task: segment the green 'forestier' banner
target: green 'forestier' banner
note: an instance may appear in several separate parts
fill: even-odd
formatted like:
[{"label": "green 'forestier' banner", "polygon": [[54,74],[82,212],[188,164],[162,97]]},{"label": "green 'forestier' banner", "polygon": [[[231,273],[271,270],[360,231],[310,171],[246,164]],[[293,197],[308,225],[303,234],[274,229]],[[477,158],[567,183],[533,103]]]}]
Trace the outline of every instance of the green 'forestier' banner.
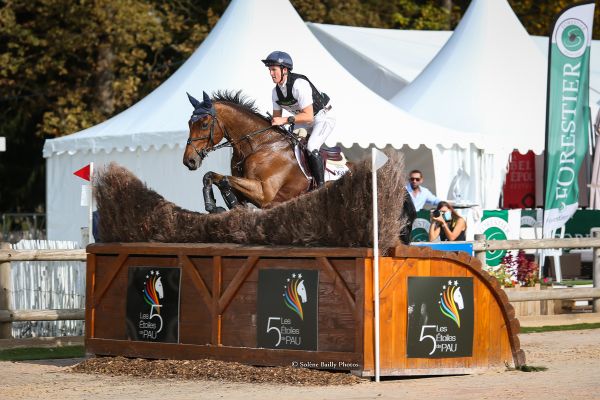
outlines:
[{"label": "green 'forestier' banner", "polygon": [[590,125],[589,94],[589,70],[590,48],[594,10],[594,1],[568,7],[557,17],[551,37],[549,52],[546,151],[546,178],[544,224],[544,237],[550,237],[552,231],[562,227],[578,208],[578,173],[587,149]]}]

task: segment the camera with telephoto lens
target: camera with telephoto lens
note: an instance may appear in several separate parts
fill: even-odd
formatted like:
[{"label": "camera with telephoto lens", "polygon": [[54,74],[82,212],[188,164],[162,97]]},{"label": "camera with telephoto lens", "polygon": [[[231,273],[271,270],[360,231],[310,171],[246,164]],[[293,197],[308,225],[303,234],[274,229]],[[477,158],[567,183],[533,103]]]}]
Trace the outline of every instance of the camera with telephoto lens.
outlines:
[{"label": "camera with telephoto lens", "polygon": [[440,216],[441,214],[440,210],[434,210],[432,213],[433,217],[437,217],[436,218]]}]

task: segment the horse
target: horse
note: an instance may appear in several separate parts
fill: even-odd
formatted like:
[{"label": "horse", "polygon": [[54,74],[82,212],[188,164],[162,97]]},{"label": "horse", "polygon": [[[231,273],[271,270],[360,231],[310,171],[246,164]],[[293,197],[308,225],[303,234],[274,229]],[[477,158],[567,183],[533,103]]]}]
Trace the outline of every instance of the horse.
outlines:
[{"label": "horse", "polygon": [[252,101],[243,96],[240,91],[234,93],[227,91],[214,93],[212,100],[204,91],[202,103],[188,93],[188,99],[195,109],[189,121],[189,135],[183,157],[183,164],[190,170],[197,170],[209,153],[223,147],[232,147],[233,151],[231,166],[232,176],[227,176],[209,170],[203,177],[203,193],[206,211],[210,213],[226,211],[222,207],[217,207],[212,190],[213,183],[220,189],[226,204],[230,209],[238,205],[243,201],[251,203],[260,208],[268,208],[296,197],[310,190],[310,181],[296,159],[294,148],[298,139],[281,127],[272,125],[269,118],[260,114]]}]

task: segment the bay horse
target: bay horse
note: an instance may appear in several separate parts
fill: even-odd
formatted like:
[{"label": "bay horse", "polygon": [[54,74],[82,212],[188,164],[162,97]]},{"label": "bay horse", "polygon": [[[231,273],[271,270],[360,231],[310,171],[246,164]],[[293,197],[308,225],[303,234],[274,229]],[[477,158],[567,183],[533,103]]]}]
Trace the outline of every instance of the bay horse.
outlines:
[{"label": "bay horse", "polygon": [[295,140],[290,133],[281,127],[271,125],[271,120],[259,113],[253,102],[242,95],[240,90],[236,93],[225,91],[214,93],[212,100],[204,91],[202,103],[188,94],[189,100],[194,107],[194,111],[189,121],[189,136],[183,157],[183,164],[191,170],[196,170],[211,151],[224,147],[232,147],[231,176],[227,176],[211,171],[205,174],[203,180],[203,193],[206,211],[210,213],[225,211],[217,206],[212,190],[213,183],[219,188],[228,207],[231,208],[241,203],[239,198],[260,208],[266,208],[291,199],[309,191],[310,181],[299,166],[294,151]]}]

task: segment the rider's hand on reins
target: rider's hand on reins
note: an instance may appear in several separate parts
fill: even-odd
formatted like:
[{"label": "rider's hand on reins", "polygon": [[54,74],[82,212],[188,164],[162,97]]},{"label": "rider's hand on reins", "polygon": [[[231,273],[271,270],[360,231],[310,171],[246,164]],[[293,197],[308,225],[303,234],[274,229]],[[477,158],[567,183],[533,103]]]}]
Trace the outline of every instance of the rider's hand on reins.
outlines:
[{"label": "rider's hand on reins", "polygon": [[288,121],[287,117],[273,117],[271,121],[272,125],[275,126],[279,126],[284,125],[288,123]]}]

